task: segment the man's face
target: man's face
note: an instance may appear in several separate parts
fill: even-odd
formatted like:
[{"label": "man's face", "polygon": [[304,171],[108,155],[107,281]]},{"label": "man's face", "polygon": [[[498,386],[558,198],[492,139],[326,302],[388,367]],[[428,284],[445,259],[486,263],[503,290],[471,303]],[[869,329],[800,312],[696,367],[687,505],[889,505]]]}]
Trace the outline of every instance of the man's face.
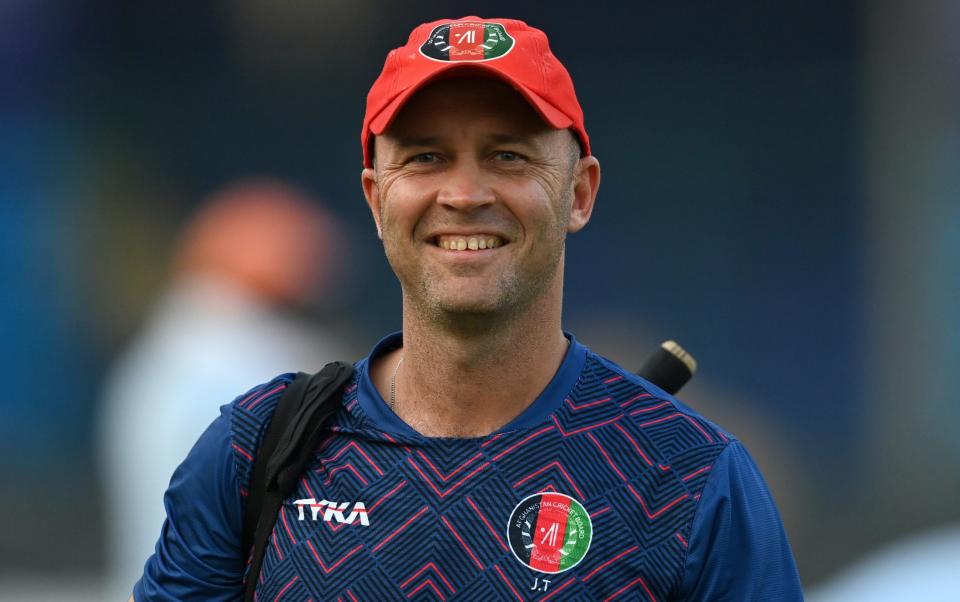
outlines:
[{"label": "man's face", "polygon": [[[496,79],[446,79],[425,88],[409,101],[386,133],[376,139],[376,168],[363,172],[364,189],[384,241],[386,256],[400,281],[408,301],[420,309],[441,314],[488,314],[519,309],[543,294],[560,295],[566,232],[580,229],[589,217],[593,193],[584,212],[580,156],[576,143],[569,131],[550,129],[518,93]],[[594,190],[600,174],[596,167]]]}]

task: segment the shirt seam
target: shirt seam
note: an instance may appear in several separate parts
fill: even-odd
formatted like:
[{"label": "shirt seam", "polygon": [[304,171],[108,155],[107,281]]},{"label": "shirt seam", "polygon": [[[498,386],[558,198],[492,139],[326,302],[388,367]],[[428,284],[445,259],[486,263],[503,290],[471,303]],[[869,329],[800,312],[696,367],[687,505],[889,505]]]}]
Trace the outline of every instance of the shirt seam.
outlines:
[{"label": "shirt seam", "polygon": [[[700,512],[704,505],[703,501],[706,496],[708,488],[714,485],[717,477],[715,477],[718,471],[712,470],[701,490],[701,496],[696,502],[696,506],[688,523],[688,545],[684,552],[677,586],[674,591],[682,589],[687,571],[687,565],[688,559],[693,542],[693,529]],[[713,461],[714,466],[721,461],[722,457],[739,441],[731,439],[726,442],[723,448]]]}]

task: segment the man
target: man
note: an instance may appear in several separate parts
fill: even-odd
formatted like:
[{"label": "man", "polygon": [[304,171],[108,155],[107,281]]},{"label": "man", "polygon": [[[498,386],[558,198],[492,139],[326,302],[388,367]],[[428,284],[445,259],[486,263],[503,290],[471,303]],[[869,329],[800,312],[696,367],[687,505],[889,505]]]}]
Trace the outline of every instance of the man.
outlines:
[{"label": "man", "polygon": [[[362,135],[364,155],[363,188],[389,261],[402,285],[404,331],[380,341],[343,391],[342,406],[326,426],[310,466],[280,510],[256,589],[260,600],[501,599],[801,600],[795,565],[774,504],[754,464],[740,443],[654,386],[588,350],[560,328],[565,236],[587,225],[601,178],[569,75],[549,49],[545,34],[518,21],[469,18],[420,25],[404,47],[391,52],[368,97]],[[258,444],[290,376],[285,374],[228,404],[173,477],[167,497],[168,518],[156,550],[134,592],[136,600],[235,599],[241,595],[247,551],[238,549],[245,499]]]}]

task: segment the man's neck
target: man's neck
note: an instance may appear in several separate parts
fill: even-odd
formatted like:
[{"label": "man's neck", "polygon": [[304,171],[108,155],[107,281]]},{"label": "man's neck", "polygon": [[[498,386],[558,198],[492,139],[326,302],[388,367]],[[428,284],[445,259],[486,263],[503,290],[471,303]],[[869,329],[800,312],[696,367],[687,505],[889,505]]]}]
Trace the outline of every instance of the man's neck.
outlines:
[{"label": "man's neck", "polygon": [[393,411],[415,430],[427,436],[444,437],[473,437],[487,435],[499,429],[521,414],[549,384],[563,360],[568,344],[560,328],[560,307],[532,307],[521,315],[498,322],[496,327],[478,328],[453,328],[415,319],[419,312],[404,311],[404,347],[388,354],[372,368],[374,383],[389,402],[393,390]]}]

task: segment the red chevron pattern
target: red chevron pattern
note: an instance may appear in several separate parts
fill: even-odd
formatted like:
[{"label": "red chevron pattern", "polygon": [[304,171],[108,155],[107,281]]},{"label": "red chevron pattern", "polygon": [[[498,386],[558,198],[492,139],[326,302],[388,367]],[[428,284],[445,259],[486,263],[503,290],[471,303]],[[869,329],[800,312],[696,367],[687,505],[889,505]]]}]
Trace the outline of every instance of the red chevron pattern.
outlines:
[{"label": "red chevron pattern", "polygon": [[444,525],[450,532],[468,554],[471,559],[475,562],[478,567],[482,569],[484,565],[480,561],[476,554],[446,517],[442,517],[442,521]]},{"label": "red chevron pattern", "polygon": [[426,484],[431,488],[438,497],[442,498],[446,497],[458,489],[463,485],[467,483],[475,476],[489,466],[489,462],[485,462],[466,475],[460,480],[445,490],[441,491],[412,458],[407,459],[411,465],[421,477]]},{"label": "red chevron pattern", "polygon": [[583,426],[575,429],[567,430],[564,429],[556,417],[557,416],[552,417],[552,418],[558,430],[563,437],[569,437],[603,427],[615,423],[621,419],[621,416],[617,416],[599,423]]},{"label": "red chevron pattern", "polygon": [[709,443],[713,443],[714,441],[713,437],[707,433],[705,429],[701,426],[691,417],[685,414],[678,413],[674,413],[669,415],[642,423],[638,426],[643,427],[657,425],[670,420],[681,419],[688,421],[692,425],[700,432]]},{"label": "red chevron pattern", "polygon": [[580,499],[584,498],[583,493],[573,480],[568,471],[557,461],[548,464],[521,479],[513,485],[514,490],[530,480],[552,469],[556,469],[564,478],[577,494]]},{"label": "red chevron pattern", "polygon": [[411,517],[403,524],[375,546],[372,551],[376,552],[381,548],[388,543],[403,531],[410,526],[410,524],[419,518],[428,511],[428,507],[424,507]]},{"label": "red chevron pattern", "polygon": [[330,564],[329,565],[322,560],[311,542],[308,540],[306,543],[311,553],[324,574],[329,574],[338,568],[352,556],[358,552],[359,552],[362,546],[355,547],[341,557]]},{"label": "red chevron pattern", "polygon": [[628,489],[631,493],[639,502],[645,515],[650,519],[656,519],[671,508],[685,499],[689,498],[689,494],[685,493],[669,502],[665,505],[655,511],[651,512],[643,498],[632,485],[628,485]]},{"label": "red chevron pattern", "polygon": [[642,577],[639,577],[618,590],[608,597],[604,599],[604,602],[615,599],[627,591],[639,584],[645,592],[648,599],[652,602],[658,602]]},{"label": "red chevron pattern", "polygon": [[430,587],[443,601],[447,597],[439,590],[434,582],[429,575],[434,574],[446,588],[449,596],[457,592],[455,588],[435,563],[431,561],[424,565],[403,582],[399,585],[401,589],[405,589],[413,583],[417,581],[419,577],[427,573],[427,577],[423,580],[407,594],[408,599],[426,587]]},{"label": "red chevron pattern", "polygon": [[[360,388],[353,382],[344,395],[344,407],[329,427],[334,435],[323,439],[293,498],[365,503],[369,526],[348,522],[300,520],[291,501],[281,509],[265,562],[258,600],[344,600],[413,599],[470,600],[482,599],[601,600],[636,597],[664,601],[682,571],[690,525],[701,492],[726,439],[708,423],[681,410],[672,401],[652,395],[632,376],[614,371],[594,356],[589,356],[575,388],[557,400],[556,410],[538,425],[478,439],[455,440],[414,438],[376,429],[357,402]],[[594,543],[575,569],[546,577],[550,589],[530,591],[536,574],[516,559],[506,533],[509,514],[523,498],[542,492],[559,492],[580,501],[590,514]],[[276,382],[258,388],[237,403],[237,425],[232,446],[244,487],[259,442],[257,436],[286,383]]]},{"label": "red chevron pattern", "polygon": [[450,473],[446,474],[441,473],[436,467],[422,451],[418,451],[418,454],[422,459],[431,469],[435,475],[445,482],[449,480],[477,460],[484,456],[479,452],[466,461],[461,464]]},{"label": "red chevron pattern", "polygon": [[564,400],[573,411],[577,411],[593,407],[607,403],[611,401],[611,397],[608,396],[594,401],[586,402],[580,404],[576,404],[569,399]]},{"label": "red chevron pattern", "polygon": [[[380,476],[384,475],[383,471],[375,461],[369,456],[367,452],[362,449],[356,441],[348,441],[347,443],[341,446],[338,452],[329,457],[327,463],[333,463],[346,453],[351,451],[355,452],[366,461],[369,466]],[[331,438],[326,440],[328,443],[335,440]]]},{"label": "red chevron pattern", "polygon": [[465,498],[468,503],[490,532],[493,537],[504,551],[508,551],[508,548],[501,534],[493,528],[490,522],[470,496],[468,494]]}]

